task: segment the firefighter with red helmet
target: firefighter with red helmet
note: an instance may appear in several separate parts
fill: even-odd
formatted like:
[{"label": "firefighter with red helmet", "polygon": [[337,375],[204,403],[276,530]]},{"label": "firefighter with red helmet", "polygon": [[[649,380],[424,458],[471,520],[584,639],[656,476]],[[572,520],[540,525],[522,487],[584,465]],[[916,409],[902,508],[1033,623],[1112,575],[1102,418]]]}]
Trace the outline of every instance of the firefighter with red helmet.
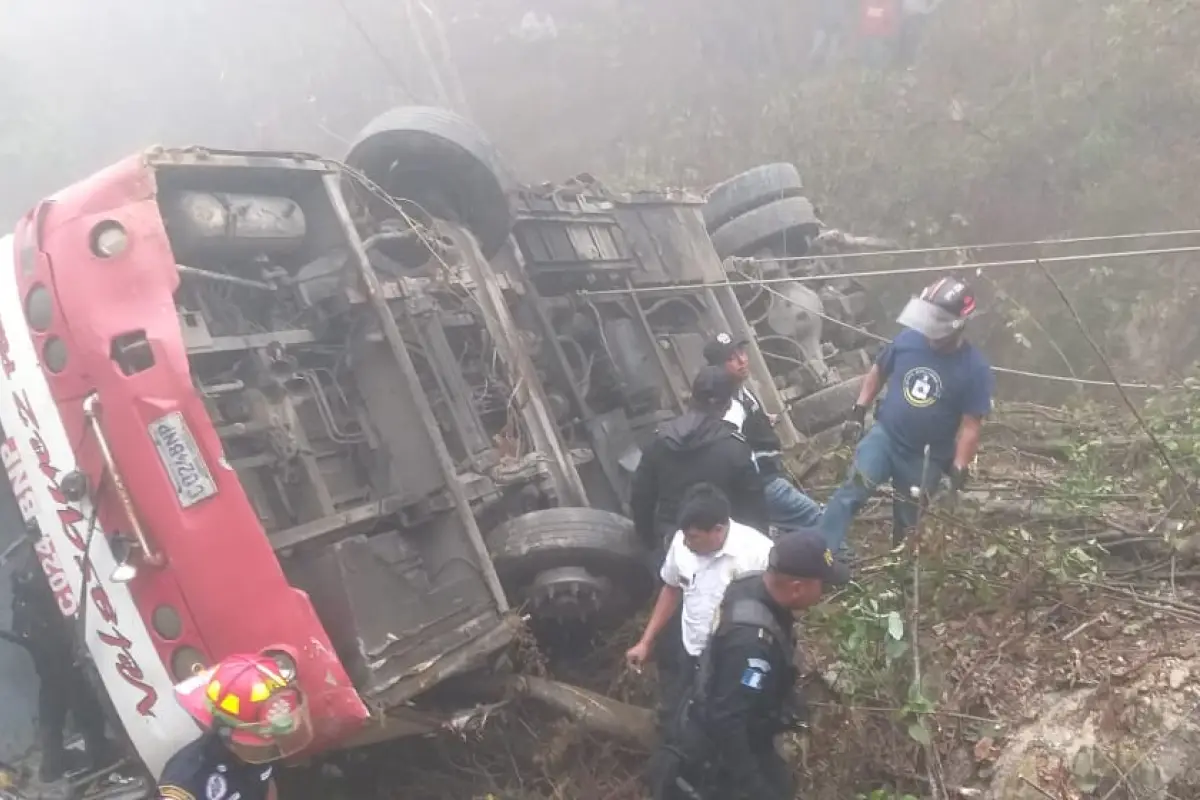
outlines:
[{"label": "firefighter with red helmet", "polygon": [[[893,544],[899,544],[915,529],[919,505],[913,499],[914,489],[920,486],[919,498],[927,498],[947,475],[954,490],[962,489],[979,444],[982,421],[991,408],[994,380],[988,360],[965,336],[968,320],[976,314],[976,297],[967,284],[954,278],[943,278],[927,286],[919,296],[911,298],[896,321],[906,328],[885,346],[865,378],[845,429],[847,442],[858,441],[848,479],[829,500],[819,526],[832,552],[842,550],[852,519],[877,489],[890,481],[893,488]],[[874,425],[862,436],[867,410],[885,386],[887,391],[880,402]]]},{"label": "firefighter with red helmet", "polygon": [[313,728],[304,696],[295,681],[294,670],[266,654],[233,655],[175,687],[178,702],[200,724],[202,735],[170,758],[159,780],[158,793],[159,800],[274,800],[273,764],[305,750],[313,740]]}]

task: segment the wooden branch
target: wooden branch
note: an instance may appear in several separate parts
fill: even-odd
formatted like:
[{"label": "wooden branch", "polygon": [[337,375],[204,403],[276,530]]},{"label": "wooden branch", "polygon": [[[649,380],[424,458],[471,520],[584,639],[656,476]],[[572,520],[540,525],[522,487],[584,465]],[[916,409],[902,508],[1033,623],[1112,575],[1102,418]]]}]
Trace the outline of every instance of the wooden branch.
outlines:
[{"label": "wooden branch", "polygon": [[590,732],[614,738],[639,749],[650,750],[657,746],[658,739],[654,713],[650,710],[608,698],[591,691],[553,680],[525,675],[509,675],[505,681],[505,686],[513,695],[534,700],[561,712]]}]

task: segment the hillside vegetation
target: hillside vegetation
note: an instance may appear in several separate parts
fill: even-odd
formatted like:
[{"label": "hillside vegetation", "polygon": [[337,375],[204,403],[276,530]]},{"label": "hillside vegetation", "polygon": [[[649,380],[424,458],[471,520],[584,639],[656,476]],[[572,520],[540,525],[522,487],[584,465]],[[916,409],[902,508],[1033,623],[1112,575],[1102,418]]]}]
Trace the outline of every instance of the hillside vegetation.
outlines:
[{"label": "hillside vegetation", "polygon": [[[827,220],[840,226],[905,238],[915,246],[1198,228],[1195,189],[1200,181],[1200,4],[1186,0],[947,0],[934,16],[912,70],[864,69],[853,56],[815,74],[806,61],[811,31],[806,4],[753,0],[742,5],[608,2],[548,4],[560,31],[557,40],[527,44],[496,33],[499,20],[516,21],[526,4],[498,3],[475,22],[458,24],[457,54],[475,115],[527,177],[559,178],[585,168],[618,183],[706,185],[757,163],[784,159],[798,164]],[[1125,376],[1161,380],[1190,369],[1200,344],[1200,329],[1190,321],[1200,270],[1186,270],[1196,256],[1058,266],[1057,272]],[[1101,378],[1100,364],[1036,269],[987,273],[982,290],[1001,294],[986,325],[998,361],[1065,375],[1064,354],[1078,374]],[[1194,238],[1096,244],[1091,252],[1198,244]],[[1007,250],[990,258],[1037,256],[1031,250]]]}]

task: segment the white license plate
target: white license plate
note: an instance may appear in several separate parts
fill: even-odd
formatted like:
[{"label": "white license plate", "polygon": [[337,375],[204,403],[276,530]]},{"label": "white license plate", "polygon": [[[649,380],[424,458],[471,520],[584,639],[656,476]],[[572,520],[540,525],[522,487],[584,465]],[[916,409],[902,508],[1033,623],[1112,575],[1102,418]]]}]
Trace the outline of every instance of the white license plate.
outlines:
[{"label": "white license plate", "polygon": [[162,462],[168,473],[181,506],[187,508],[216,494],[217,488],[214,480],[181,413],[176,411],[152,422],[148,429]]}]

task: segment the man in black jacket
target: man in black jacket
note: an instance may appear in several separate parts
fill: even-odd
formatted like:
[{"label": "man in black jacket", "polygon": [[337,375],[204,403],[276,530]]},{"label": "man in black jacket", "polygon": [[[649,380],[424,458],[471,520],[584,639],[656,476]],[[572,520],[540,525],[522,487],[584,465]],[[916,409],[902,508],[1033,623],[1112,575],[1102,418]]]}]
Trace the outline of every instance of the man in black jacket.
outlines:
[{"label": "man in black jacket", "polygon": [[751,460],[762,479],[769,522],[780,530],[797,530],[815,527],[821,519],[822,507],[793,484],[783,465],[781,440],[775,430],[776,419],[765,411],[761,401],[748,387],[749,361],[745,348],[746,342],[735,339],[727,333],[720,333],[706,344],[703,353],[709,364],[723,369],[735,383],[735,393],[725,418],[741,432],[751,451]]},{"label": "man in black jacket", "polygon": [[721,490],[730,501],[733,520],[765,533],[768,525],[762,479],[752,463],[750,447],[737,430],[723,419],[730,406],[736,386],[734,381],[723,368],[710,366],[701,369],[694,380],[689,411],[660,427],[653,442],[644,451],[633,478],[630,505],[636,531],[653,552],[661,556],[667,543],[677,530],[680,501],[689,487],[699,483],[711,484]]}]

